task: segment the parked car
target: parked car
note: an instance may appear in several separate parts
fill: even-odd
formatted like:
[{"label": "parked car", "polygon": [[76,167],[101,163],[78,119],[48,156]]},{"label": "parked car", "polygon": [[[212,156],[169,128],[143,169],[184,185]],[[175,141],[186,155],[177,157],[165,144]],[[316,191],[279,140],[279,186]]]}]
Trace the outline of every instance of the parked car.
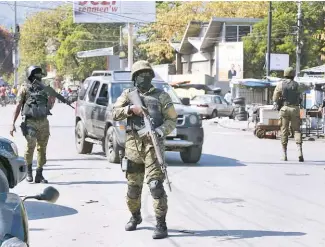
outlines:
[{"label": "parked car", "polygon": [[[83,154],[92,153],[93,144],[101,145],[106,155],[109,162],[116,163],[120,162],[119,151],[124,152],[126,135],[125,129],[126,125],[126,120],[122,121],[113,121],[112,112],[113,105],[124,89],[132,88],[133,84],[130,71],[113,71],[111,76],[107,77],[103,76],[96,76],[87,78],[83,84],[78,96],[78,100],[76,104],[75,138],[76,148],[78,153]],[[196,112],[189,105],[189,98],[180,100],[175,93],[171,86],[163,81],[154,79],[152,84],[168,93],[172,99],[178,114],[177,127],[165,140],[166,151],[175,151],[180,152],[181,159],[186,163],[195,163],[199,161],[201,156],[204,137],[202,122]]]},{"label": "parked car", "polygon": [[232,118],[234,117],[234,107],[227,102],[224,98],[218,95],[213,95],[205,94],[207,95],[202,95],[196,96],[191,100],[191,104],[196,110],[199,115],[203,118],[227,117]]},{"label": "parked car", "polygon": [[18,150],[16,144],[6,138],[0,137],[0,174],[2,181],[1,188],[1,192],[8,192],[9,188],[13,188],[20,182],[24,180],[27,174],[27,168],[24,159],[18,155]]}]

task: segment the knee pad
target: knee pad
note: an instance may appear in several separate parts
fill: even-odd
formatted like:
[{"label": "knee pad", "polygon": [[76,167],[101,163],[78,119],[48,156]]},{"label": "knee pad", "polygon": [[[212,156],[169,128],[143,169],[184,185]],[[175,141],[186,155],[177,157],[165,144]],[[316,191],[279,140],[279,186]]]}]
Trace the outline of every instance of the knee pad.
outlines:
[{"label": "knee pad", "polygon": [[151,194],[154,199],[159,199],[163,197],[165,193],[164,187],[162,182],[158,180],[153,180],[149,182],[149,187]]},{"label": "knee pad", "polygon": [[131,199],[138,199],[140,195],[141,191],[141,188],[138,186],[136,186],[128,185],[128,189],[127,196]]}]

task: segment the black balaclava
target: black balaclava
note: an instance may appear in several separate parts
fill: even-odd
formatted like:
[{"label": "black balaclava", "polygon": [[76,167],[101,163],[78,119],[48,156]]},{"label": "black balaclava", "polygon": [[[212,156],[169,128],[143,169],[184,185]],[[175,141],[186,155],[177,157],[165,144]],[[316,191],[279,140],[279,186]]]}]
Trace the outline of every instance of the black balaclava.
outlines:
[{"label": "black balaclava", "polygon": [[152,86],[151,82],[153,78],[152,73],[151,71],[141,71],[136,75],[134,83],[136,87],[142,92],[147,92]]},{"label": "black balaclava", "polygon": [[29,78],[29,79],[32,83],[35,79],[38,81],[42,81],[42,74],[43,76],[42,71],[41,69],[35,69],[32,73],[32,74]]}]

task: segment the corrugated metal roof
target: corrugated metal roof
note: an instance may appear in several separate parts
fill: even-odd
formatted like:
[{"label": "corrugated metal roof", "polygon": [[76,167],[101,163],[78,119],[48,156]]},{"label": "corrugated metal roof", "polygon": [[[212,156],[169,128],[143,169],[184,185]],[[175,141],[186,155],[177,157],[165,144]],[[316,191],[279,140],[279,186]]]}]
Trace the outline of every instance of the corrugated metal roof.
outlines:
[{"label": "corrugated metal roof", "polygon": [[302,72],[325,72],[325,65],[320,65],[322,66],[317,66],[315,67],[302,70]]}]

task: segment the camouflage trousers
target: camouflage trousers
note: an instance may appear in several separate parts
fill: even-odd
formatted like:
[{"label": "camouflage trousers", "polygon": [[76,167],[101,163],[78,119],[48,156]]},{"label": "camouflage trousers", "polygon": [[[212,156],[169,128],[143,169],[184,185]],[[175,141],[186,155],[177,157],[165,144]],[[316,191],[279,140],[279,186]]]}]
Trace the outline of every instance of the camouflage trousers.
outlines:
[{"label": "camouflage trousers", "polygon": [[290,126],[291,124],[291,128],[294,133],[294,137],[297,144],[302,144],[302,139],[300,127],[300,110],[299,106],[292,106],[288,105],[290,106],[283,106],[280,111],[280,116],[281,136],[281,142],[283,145],[287,145],[290,132]]},{"label": "camouflage trousers", "polygon": [[34,151],[36,146],[37,152],[37,166],[38,168],[42,168],[46,162],[46,151],[50,133],[49,128],[49,122],[47,118],[43,118],[45,119],[27,119],[26,123],[27,125],[27,134],[25,137],[27,141],[27,145],[25,150],[24,157],[26,161],[27,165],[32,164]]},{"label": "camouflage trousers", "polygon": [[[149,186],[153,199],[153,205],[156,217],[161,217],[166,215],[168,209],[167,200],[167,196],[163,186],[163,184],[165,177],[158,163],[153,146],[150,139],[147,137],[141,138],[136,138],[129,134],[127,136],[125,152],[126,157],[131,161],[130,168],[127,173],[128,192],[126,197],[127,205],[131,213],[135,213],[141,209],[141,197],[144,180],[144,177],[146,177],[146,181]],[[155,181],[159,181],[159,195],[151,190],[151,182],[155,183]],[[164,152],[164,147],[161,141],[161,147]]]}]

